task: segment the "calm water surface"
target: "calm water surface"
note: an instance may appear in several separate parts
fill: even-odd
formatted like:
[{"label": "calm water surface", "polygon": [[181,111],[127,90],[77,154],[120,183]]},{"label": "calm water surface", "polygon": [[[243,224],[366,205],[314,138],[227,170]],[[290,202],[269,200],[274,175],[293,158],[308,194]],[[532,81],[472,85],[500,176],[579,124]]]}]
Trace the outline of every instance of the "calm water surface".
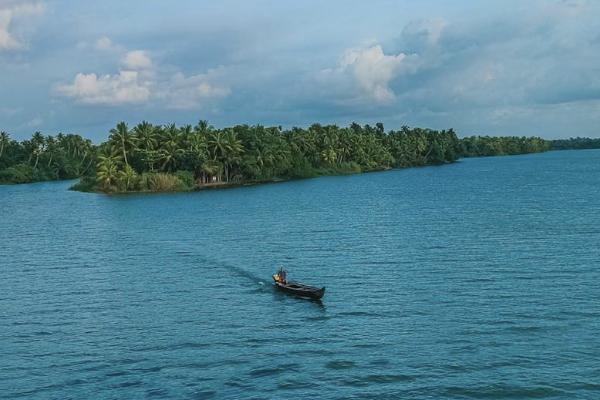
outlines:
[{"label": "calm water surface", "polygon": [[[107,196],[66,191],[69,182],[0,187],[0,397],[38,399],[248,398],[391,399],[599,399],[600,394],[600,151],[566,151],[527,156],[469,159],[453,165],[308,180],[219,191],[186,194]],[[279,264],[286,265],[294,279],[328,286],[323,305],[288,297],[273,290],[269,277]]]}]

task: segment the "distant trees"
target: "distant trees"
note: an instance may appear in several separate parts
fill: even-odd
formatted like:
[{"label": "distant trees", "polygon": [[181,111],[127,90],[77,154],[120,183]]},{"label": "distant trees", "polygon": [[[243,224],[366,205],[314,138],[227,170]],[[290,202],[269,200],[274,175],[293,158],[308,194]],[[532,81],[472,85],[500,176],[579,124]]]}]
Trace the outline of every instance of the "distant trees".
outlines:
[{"label": "distant trees", "polygon": [[77,135],[69,135],[59,134],[55,136],[44,136],[39,132],[35,132],[30,139],[19,142],[12,140],[6,132],[0,132],[0,183],[21,183],[50,180],[69,179],[80,177],[87,173],[93,173],[96,159],[96,150],[92,142]]},{"label": "distant trees", "polygon": [[321,175],[451,163],[462,157],[529,153],[549,150],[551,143],[540,138],[475,136],[460,140],[453,130],[436,130],[404,127],[386,132],[383,125],[379,123],[374,126],[354,123],[347,127],[314,124],[306,129],[240,125],[218,130],[202,119],[195,126],[157,125],[144,121],[130,129],[126,123],[120,121],[110,132],[108,141],[97,146],[77,135],[44,136],[37,131],[30,139],[20,143],[10,139],[8,134],[0,131],[0,183],[15,183],[54,179],[64,179],[85,176],[79,189],[112,192],[164,190],[190,190],[198,186],[307,177]]},{"label": "distant trees", "polygon": [[127,155],[131,152],[136,148],[136,138],[133,133],[133,132],[129,130],[127,125],[124,121],[117,124],[116,128],[111,129],[109,137],[109,142],[114,146],[120,149],[125,165],[129,165]]},{"label": "distant trees", "polygon": [[556,150],[583,149],[596,149],[600,148],[600,138],[587,138],[578,137],[574,138],[554,140],[551,143],[552,149]]},{"label": "distant trees", "polygon": [[472,136],[461,139],[460,153],[463,157],[486,156],[511,155],[533,153],[547,151],[551,149],[551,142],[538,137],[521,137],[513,136],[501,137],[479,136]]}]

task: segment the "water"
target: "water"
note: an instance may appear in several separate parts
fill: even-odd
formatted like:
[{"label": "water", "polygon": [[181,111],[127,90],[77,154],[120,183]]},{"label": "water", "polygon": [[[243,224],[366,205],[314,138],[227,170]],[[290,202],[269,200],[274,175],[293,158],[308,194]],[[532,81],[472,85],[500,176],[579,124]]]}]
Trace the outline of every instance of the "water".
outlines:
[{"label": "water", "polygon": [[[596,399],[600,397],[600,151],[567,151],[525,156],[469,159],[453,165],[324,178],[210,192],[183,194],[108,196],[67,191],[69,182],[0,187],[0,397],[38,399],[96,398],[225,399],[247,398],[500,399],[535,398],[562,399]],[[283,263],[293,278],[328,286],[323,305],[285,296],[272,289],[269,276]]]}]

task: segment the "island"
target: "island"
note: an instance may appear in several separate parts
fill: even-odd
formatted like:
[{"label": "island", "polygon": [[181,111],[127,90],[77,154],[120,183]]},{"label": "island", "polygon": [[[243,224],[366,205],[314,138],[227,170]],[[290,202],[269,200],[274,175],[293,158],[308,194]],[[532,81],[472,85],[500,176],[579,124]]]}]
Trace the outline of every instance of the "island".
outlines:
[{"label": "island", "polygon": [[365,125],[354,123],[346,127],[314,124],[307,128],[284,129],[280,126],[242,125],[218,129],[201,119],[195,126],[157,125],[144,121],[131,128],[123,121],[110,130],[107,142],[96,145],[79,135],[59,133],[55,136],[45,136],[36,131],[30,139],[21,142],[14,140],[5,132],[0,132],[0,184],[11,184],[81,178],[71,189],[90,192],[113,193],[188,191],[333,175],[452,163],[463,157],[510,155],[543,152],[553,149],[588,148],[600,147],[600,139],[575,139],[551,141],[536,137],[502,136],[473,136],[459,139],[453,129],[443,130],[403,127],[398,130],[385,131],[383,124]]}]

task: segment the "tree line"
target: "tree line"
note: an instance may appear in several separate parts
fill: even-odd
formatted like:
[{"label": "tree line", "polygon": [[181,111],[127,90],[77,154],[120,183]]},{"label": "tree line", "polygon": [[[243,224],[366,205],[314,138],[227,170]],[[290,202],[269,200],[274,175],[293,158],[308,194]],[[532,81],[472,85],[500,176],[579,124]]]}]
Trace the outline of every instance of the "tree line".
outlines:
[{"label": "tree line", "polygon": [[472,136],[461,139],[461,156],[466,157],[496,156],[501,155],[515,155],[542,152],[550,150],[551,146],[551,142],[538,137],[523,137],[511,136],[501,137],[479,136]]},{"label": "tree line", "polygon": [[19,142],[10,138],[4,130],[0,134],[0,183],[25,183],[52,180],[73,179],[94,173],[96,161],[96,148],[91,141],[78,135],[68,134],[69,135],[59,134],[55,136],[44,136],[39,132],[35,132],[30,139]]},{"label": "tree line", "polygon": [[367,125],[352,124],[346,127],[314,124],[307,128],[291,128],[239,125],[218,130],[203,120],[194,126],[156,125],[144,121],[131,128],[122,121],[111,130],[107,141],[97,146],[77,135],[43,136],[37,131],[29,141],[17,142],[2,132],[0,144],[0,183],[16,183],[56,179],[83,178],[75,189],[107,192],[192,190],[199,187],[203,187],[310,177],[315,176],[451,163],[462,157],[529,153],[550,150],[550,142],[536,137],[474,137],[459,139],[454,131],[403,127],[398,130],[385,131],[383,124]]},{"label": "tree line", "polygon": [[574,138],[553,140],[552,143],[552,149],[557,150],[569,150],[592,149],[600,149],[600,138],[591,138],[578,137]]}]

